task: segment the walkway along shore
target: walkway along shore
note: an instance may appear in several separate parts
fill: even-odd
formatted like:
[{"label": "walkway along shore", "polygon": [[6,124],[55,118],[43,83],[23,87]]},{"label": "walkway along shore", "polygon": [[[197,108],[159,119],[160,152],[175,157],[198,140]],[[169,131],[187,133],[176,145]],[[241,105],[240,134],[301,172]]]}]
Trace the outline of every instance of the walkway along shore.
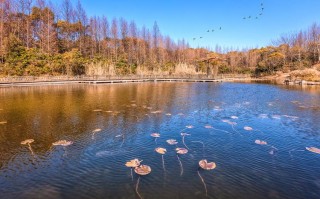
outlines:
[{"label": "walkway along shore", "polygon": [[219,75],[215,77],[209,77],[205,75],[182,75],[176,76],[170,75],[145,75],[141,76],[137,75],[127,76],[77,76],[73,77],[65,76],[43,76],[37,77],[33,76],[13,77],[8,77],[0,78],[0,87],[17,86],[49,85],[74,84],[106,84],[136,82],[224,82],[247,81],[266,81],[263,79],[259,79],[250,77],[250,75],[245,75],[241,74],[239,75]]}]

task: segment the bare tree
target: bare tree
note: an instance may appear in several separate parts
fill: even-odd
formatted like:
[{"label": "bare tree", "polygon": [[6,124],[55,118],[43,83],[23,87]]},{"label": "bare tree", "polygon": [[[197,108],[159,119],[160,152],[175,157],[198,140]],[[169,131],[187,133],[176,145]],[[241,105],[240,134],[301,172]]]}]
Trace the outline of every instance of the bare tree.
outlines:
[{"label": "bare tree", "polygon": [[314,65],[317,61],[318,62],[320,63],[320,26],[316,23],[314,23],[310,28],[307,35],[309,43],[308,42],[308,47],[312,54],[312,59]]},{"label": "bare tree", "polygon": [[140,54],[139,52],[140,56],[141,64],[144,65],[146,64],[147,60],[147,31],[145,26],[143,26],[140,32],[139,48]]},{"label": "bare tree", "polygon": [[110,58],[109,51],[109,45],[110,33],[110,29],[109,25],[110,27],[108,20],[105,16],[103,16],[102,21],[102,39],[103,37],[102,42],[103,42],[102,45],[103,50],[104,54],[108,60]]},{"label": "bare tree", "polygon": [[155,59],[154,61],[157,63],[161,62],[160,61],[159,48],[159,42],[160,32],[159,27],[156,21],[154,22],[153,31],[153,46],[152,46],[154,51]]},{"label": "bare tree", "polygon": [[303,33],[301,30],[297,35],[296,33],[295,39],[294,46],[297,50],[298,52],[297,56],[298,54],[299,67],[301,70],[302,66],[302,53],[304,42]]},{"label": "bare tree", "polygon": [[47,35],[46,40],[47,38],[47,53],[51,53],[50,54],[57,52],[57,35],[56,30],[54,26],[55,21],[54,8],[53,4],[49,0],[47,7],[43,10],[45,17],[46,29]]},{"label": "bare tree", "polygon": [[0,26],[0,49],[1,63],[5,62],[4,61],[4,28],[5,12],[5,0],[0,0],[0,19],[1,17]]},{"label": "bare tree", "polygon": [[87,17],[86,13],[82,5],[80,0],[77,1],[76,9],[75,13],[77,22],[80,24],[79,35],[79,40],[78,38],[79,44],[79,48],[80,52],[84,52],[85,46],[85,40],[86,28],[88,23],[87,20],[88,20]]},{"label": "bare tree", "polygon": [[149,67],[149,69],[153,71],[154,70],[155,56],[155,52],[152,47],[153,40],[152,39],[152,35],[151,31],[147,29],[146,44],[147,42],[147,55],[148,61],[147,63]]},{"label": "bare tree", "polygon": [[72,4],[70,0],[63,0],[62,4],[61,5],[61,11],[62,19],[63,19],[65,23],[65,27],[64,27],[66,34],[67,39],[66,43],[67,47],[67,50],[70,50],[72,38],[71,27],[70,27],[72,20],[74,12]]},{"label": "bare tree", "polygon": [[116,18],[115,17],[112,21],[111,31],[113,43],[113,52],[114,58],[115,60],[113,61],[117,62],[118,60],[118,22]]},{"label": "bare tree", "polygon": [[90,19],[89,26],[89,30],[91,37],[91,43],[90,47],[91,51],[91,58],[93,58],[96,53],[98,40],[98,31],[97,18],[95,17],[91,17]]},{"label": "bare tree", "polygon": [[65,21],[70,23],[72,18],[73,8],[72,4],[70,0],[63,0],[63,2],[61,6],[61,9],[62,17]]},{"label": "bare tree", "polygon": [[120,20],[120,25],[121,41],[121,45],[122,43],[120,50],[121,54],[123,54],[126,60],[127,59],[128,61],[129,66],[131,62],[131,55],[129,49],[130,42],[128,36],[129,31],[128,29],[128,25],[127,21],[122,18]]},{"label": "bare tree", "polygon": [[27,16],[26,25],[26,44],[28,49],[30,46],[30,38],[33,36],[30,34],[31,30],[30,32],[31,26],[31,22],[30,18],[31,12],[31,8],[33,1],[34,0],[26,0],[26,13],[28,17]]},{"label": "bare tree", "polygon": [[130,28],[129,34],[130,36],[129,45],[129,49],[131,57],[131,62],[132,62],[137,65],[139,64],[138,48],[138,34],[137,27],[134,21],[131,21],[129,26]]}]

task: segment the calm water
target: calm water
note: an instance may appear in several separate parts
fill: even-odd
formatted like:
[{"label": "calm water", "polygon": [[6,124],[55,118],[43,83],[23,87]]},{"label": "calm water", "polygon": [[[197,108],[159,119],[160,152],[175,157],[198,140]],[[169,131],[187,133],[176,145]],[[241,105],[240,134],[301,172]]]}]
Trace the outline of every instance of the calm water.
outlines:
[{"label": "calm water", "polygon": [[[217,169],[210,171],[199,170],[207,186],[209,198],[235,198],[240,199],[291,198],[320,199],[320,155],[305,151],[305,147],[320,147],[320,88],[282,87],[264,84],[210,83],[144,83],[138,84],[104,85],[95,86],[85,85],[8,88],[0,88],[0,121],[8,121],[0,126],[0,198],[138,198],[135,189],[138,176],[134,174],[132,182],[129,168],[124,167],[125,162],[135,158],[142,159],[144,164],[151,166],[152,172],[147,176],[141,177],[138,189],[143,198],[206,198],[204,187],[198,175],[198,162],[204,158],[217,163]],[[166,139],[177,139],[179,147],[184,147],[180,131],[192,134],[185,137],[185,143],[190,149],[188,154],[180,156],[184,174],[180,177],[180,166],[173,146],[167,144]],[[162,167],[161,156],[153,150],[157,147],[165,147],[169,152],[164,156],[165,166],[165,173]],[[63,139],[74,141],[73,145],[66,147],[52,147],[52,143]],[[24,140],[31,138],[36,141],[31,144],[34,156],[26,146],[19,143]],[[155,140],[149,135],[155,132],[161,133],[161,138]],[[268,145],[264,146],[255,144],[256,139],[267,141]],[[92,131],[98,128],[103,130],[93,135]],[[253,127],[253,131],[244,130],[245,126]],[[210,125],[216,129],[206,129],[205,125]],[[189,125],[195,126],[191,129],[185,129]],[[103,112],[93,112],[100,108]],[[239,119],[231,119],[235,115]],[[229,122],[237,122],[233,126]]]}]

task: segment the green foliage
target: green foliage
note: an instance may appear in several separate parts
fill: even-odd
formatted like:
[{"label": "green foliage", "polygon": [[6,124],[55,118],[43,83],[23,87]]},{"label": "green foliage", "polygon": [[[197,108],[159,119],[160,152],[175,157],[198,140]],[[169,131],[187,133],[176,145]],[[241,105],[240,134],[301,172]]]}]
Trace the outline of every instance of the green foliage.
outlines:
[{"label": "green foliage", "polygon": [[226,65],[220,65],[218,69],[219,73],[224,74],[231,73],[231,68]]},{"label": "green foliage", "polygon": [[239,70],[237,72],[240,74],[254,74],[255,71],[249,68],[239,68]]},{"label": "green foliage", "polygon": [[81,75],[85,73],[85,61],[78,49],[73,49],[69,52],[63,54],[51,55],[44,53],[40,53],[39,49],[33,48],[27,49],[23,46],[21,41],[13,35],[11,35],[6,42],[6,52],[5,63],[2,67],[2,72],[6,75],[17,76],[28,75],[37,76],[45,74],[56,75],[64,74],[73,75]]},{"label": "green foliage", "polygon": [[268,66],[265,60],[261,61],[260,61],[257,66],[255,70],[255,73],[258,74],[263,74],[268,72]]},{"label": "green foliage", "polygon": [[165,64],[162,69],[162,70],[167,71],[168,71],[169,74],[172,74],[174,72],[175,68],[175,63],[171,62],[169,62],[165,63]]},{"label": "green foliage", "polygon": [[200,72],[206,73],[207,69],[207,63],[203,62],[199,62],[197,65],[197,69],[199,73]]},{"label": "green foliage", "polygon": [[135,74],[137,69],[137,64],[129,64],[127,60],[122,58],[123,59],[119,59],[115,64],[116,68],[116,73],[120,75],[124,75]]},{"label": "green foliage", "polygon": [[62,55],[62,59],[64,60],[66,74],[69,75],[81,75],[85,74],[85,60],[82,56],[80,51],[77,49],[72,49],[71,51],[67,52]]},{"label": "green foliage", "polygon": [[5,45],[6,51],[5,62],[3,70],[6,75],[22,75],[24,74],[24,70],[27,66],[30,63],[28,62],[29,58],[28,53],[26,53],[26,50],[21,41],[21,40],[11,33],[7,39],[6,38]]}]

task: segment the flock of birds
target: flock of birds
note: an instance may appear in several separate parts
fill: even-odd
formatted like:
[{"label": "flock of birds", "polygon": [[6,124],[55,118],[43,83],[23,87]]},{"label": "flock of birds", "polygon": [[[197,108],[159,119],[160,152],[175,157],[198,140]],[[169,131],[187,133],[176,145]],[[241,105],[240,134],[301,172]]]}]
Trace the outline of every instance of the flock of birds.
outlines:
[{"label": "flock of birds", "polygon": [[[265,10],[264,3],[262,3],[261,2],[260,7],[258,14],[254,15],[245,16],[241,19],[245,20],[249,20],[253,19],[257,20],[263,16]],[[218,27],[220,28],[209,29],[205,32],[209,33],[213,33],[217,31],[222,31],[222,26]],[[201,37],[195,37],[194,36],[193,41],[200,40],[204,38],[204,36],[199,36]]]},{"label": "flock of birds", "polygon": [[265,8],[264,7],[264,3],[261,3],[260,6],[260,10],[259,14],[255,16],[251,16],[251,15],[243,17],[243,21],[244,20],[256,19],[256,20],[260,18],[258,17],[260,17],[264,14]]},{"label": "flock of birds", "polygon": [[[211,33],[210,32],[212,33],[215,32],[215,29],[211,29],[213,30],[207,30],[207,33]],[[205,37],[201,36],[200,35],[199,39],[203,39]],[[218,27],[220,28],[217,30],[221,31],[222,29],[222,27]],[[196,36],[195,38],[194,36],[193,41],[197,40]]]}]

